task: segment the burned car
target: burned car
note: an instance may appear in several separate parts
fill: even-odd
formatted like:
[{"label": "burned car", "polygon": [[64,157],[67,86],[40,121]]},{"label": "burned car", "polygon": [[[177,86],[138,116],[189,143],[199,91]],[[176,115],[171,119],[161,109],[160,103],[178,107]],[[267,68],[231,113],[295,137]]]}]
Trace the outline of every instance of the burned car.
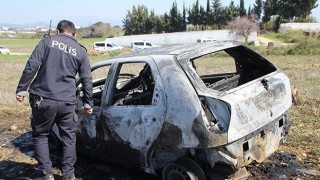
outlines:
[{"label": "burned car", "polygon": [[[212,168],[219,164],[226,165],[236,170],[247,165],[253,161],[261,162],[276,151],[280,143],[284,142],[290,123],[287,112],[292,102],[290,85],[288,77],[270,62],[245,46],[232,42],[215,42],[203,44],[174,45],[138,51],[112,59],[99,62],[92,66],[94,94],[94,112],[90,117],[84,114],[83,109],[78,111],[77,151],[81,154],[131,168],[136,168],[151,174],[161,174],[163,179],[206,179],[207,173]],[[79,103],[81,103],[81,83],[79,89]]]}]

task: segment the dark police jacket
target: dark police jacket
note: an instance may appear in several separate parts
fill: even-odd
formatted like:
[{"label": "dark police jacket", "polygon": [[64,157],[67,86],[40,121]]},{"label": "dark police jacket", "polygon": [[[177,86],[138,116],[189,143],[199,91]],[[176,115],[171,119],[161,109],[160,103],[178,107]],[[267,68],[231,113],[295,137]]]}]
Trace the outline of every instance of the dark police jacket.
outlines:
[{"label": "dark police jacket", "polygon": [[86,51],[73,37],[63,34],[59,34],[57,35],[44,37],[35,48],[26,65],[20,80],[16,91],[17,95],[24,96],[29,86],[29,93],[32,94],[41,96],[45,98],[72,103],[76,103],[76,76],[78,72],[81,80],[83,93],[84,94],[83,101],[89,109],[88,105],[93,106],[92,101],[92,78],[90,66],[90,63],[87,56]]}]

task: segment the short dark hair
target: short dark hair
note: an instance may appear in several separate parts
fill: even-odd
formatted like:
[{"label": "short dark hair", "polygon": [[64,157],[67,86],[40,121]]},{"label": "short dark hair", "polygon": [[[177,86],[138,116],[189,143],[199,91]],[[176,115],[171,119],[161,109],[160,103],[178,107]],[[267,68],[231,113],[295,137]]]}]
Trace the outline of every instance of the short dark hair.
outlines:
[{"label": "short dark hair", "polygon": [[70,21],[66,20],[62,20],[58,23],[57,28],[61,34],[62,33],[67,32],[72,33],[72,35],[75,35],[76,31],[75,25]]}]

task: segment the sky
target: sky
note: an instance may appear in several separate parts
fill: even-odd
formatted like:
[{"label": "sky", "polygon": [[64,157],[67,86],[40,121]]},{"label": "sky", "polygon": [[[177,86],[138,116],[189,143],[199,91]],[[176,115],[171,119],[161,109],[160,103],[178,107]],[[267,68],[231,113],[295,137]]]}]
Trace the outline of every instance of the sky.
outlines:
[{"label": "sky", "polygon": [[[132,10],[133,5],[145,5],[149,11],[153,9],[156,14],[160,15],[170,11],[170,9],[174,0],[100,0],[49,0],[5,0],[0,7],[1,16],[0,17],[0,23],[21,24],[33,24],[39,22],[46,22],[48,25],[51,19],[54,27],[60,20],[65,19],[72,21],[77,26],[88,26],[99,21],[109,23],[113,26],[118,25],[122,26],[122,21],[127,13],[128,10]],[[194,4],[196,0],[175,0],[181,12],[183,8],[183,3],[188,8]],[[320,22],[320,7],[313,10],[312,15]],[[255,0],[244,0],[246,9],[254,4]],[[231,0],[221,0],[222,5],[226,6],[230,4]],[[205,7],[207,0],[199,0],[200,4]],[[234,1],[237,6],[241,0],[234,0]]]}]

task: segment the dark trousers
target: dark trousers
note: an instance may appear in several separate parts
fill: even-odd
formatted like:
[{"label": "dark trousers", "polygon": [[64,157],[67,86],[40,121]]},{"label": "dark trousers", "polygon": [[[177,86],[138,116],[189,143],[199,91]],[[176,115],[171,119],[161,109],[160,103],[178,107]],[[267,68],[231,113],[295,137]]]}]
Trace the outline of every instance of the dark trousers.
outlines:
[{"label": "dark trousers", "polygon": [[62,172],[64,177],[67,177],[74,173],[74,165],[76,161],[76,149],[75,151],[77,125],[74,118],[75,108],[75,104],[52,100],[50,99],[43,99],[40,104],[36,107],[31,104],[32,108],[31,124],[33,132],[33,138],[36,156],[38,163],[38,167],[45,175],[51,172],[52,168],[52,164],[49,156],[48,137],[50,135],[51,129],[54,123],[56,123],[60,134],[63,146],[62,165]]}]

